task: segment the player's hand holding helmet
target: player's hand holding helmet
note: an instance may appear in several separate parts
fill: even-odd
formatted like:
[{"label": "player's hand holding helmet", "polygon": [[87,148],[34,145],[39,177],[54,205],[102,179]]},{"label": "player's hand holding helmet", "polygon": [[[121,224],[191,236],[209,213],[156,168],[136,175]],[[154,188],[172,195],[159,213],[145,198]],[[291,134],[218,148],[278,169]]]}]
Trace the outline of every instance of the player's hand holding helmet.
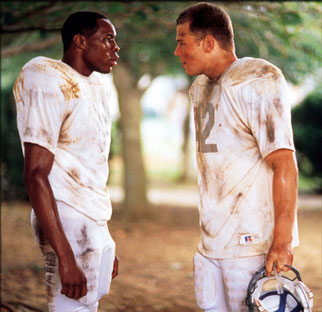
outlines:
[{"label": "player's hand holding helmet", "polygon": [[299,273],[294,267],[288,266],[291,270],[293,278],[282,275],[286,273],[281,273],[277,274],[275,270],[275,275],[267,277],[265,274],[265,266],[255,273],[248,286],[246,302],[250,312],[308,312],[312,311],[313,303],[313,294],[305,284],[303,283]]}]

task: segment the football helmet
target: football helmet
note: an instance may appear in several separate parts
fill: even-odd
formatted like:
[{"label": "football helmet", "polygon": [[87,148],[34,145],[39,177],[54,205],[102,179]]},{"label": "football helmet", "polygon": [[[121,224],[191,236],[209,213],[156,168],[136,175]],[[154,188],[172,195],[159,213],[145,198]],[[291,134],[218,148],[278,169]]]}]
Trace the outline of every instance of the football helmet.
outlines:
[{"label": "football helmet", "polygon": [[294,267],[285,265],[292,271],[287,272],[287,276],[291,273],[292,277],[285,276],[286,272],[282,272],[268,277],[264,274],[266,270],[265,266],[256,272],[249,283],[247,293],[246,303],[250,312],[311,312],[313,305],[313,294],[309,289],[302,281],[300,274]]}]

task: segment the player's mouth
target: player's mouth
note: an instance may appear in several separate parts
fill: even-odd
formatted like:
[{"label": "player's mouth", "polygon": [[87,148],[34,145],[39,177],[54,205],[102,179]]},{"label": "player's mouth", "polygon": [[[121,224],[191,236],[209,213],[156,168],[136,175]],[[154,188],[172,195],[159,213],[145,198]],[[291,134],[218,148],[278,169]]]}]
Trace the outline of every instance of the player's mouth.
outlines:
[{"label": "player's mouth", "polygon": [[115,55],[115,57],[110,58],[110,61],[112,66],[116,66],[117,64],[117,60],[118,62],[119,56],[117,55]]}]

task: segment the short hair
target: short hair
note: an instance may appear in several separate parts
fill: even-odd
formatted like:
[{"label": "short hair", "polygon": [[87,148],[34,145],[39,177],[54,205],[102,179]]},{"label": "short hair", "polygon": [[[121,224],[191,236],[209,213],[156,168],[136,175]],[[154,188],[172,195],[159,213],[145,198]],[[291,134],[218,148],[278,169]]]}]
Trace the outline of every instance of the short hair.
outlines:
[{"label": "short hair", "polygon": [[89,37],[97,31],[99,27],[97,23],[97,19],[108,19],[103,15],[97,12],[83,11],[80,11],[73,13],[67,18],[62,27],[61,34],[64,50],[65,52],[69,47],[73,38],[76,34],[80,34]]},{"label": "short hair", "polygon": [[234,37],[233,29],[230,17],[224,10],[212,4],[208,3],[198,3],[187,8],[181,12],[176,21],[177,25],[185,23],[190,21],[190,31],[196,36],[199,41],[203,39],[206,35],[211,34],[217,41],[221,48],[227,51],[235,50]]}]

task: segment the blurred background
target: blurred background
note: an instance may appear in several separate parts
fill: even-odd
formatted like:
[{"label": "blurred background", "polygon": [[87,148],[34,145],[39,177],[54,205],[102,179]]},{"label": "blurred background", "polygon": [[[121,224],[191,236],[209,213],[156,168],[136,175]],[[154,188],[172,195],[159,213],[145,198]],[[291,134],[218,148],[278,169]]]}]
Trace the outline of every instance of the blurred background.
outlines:
[{"label": "blurred background", "polygon": [[[177,57],[173,55],[176,44],[175,19],[185,7],[198,2],[136,1],[1,1],[1,241],[2,311],[46,311],[42,259],[33,240],[29,222],[30,207],[23,183],[23,158],[16,125],[16,113],[12,90],[14,82],[24,64],[39,55],[60,59],[62,55],[60,28],[70,13],[81,10],[97,11],[106,15],[116,27],[117,42],[121,49],[118,65],[109,76],[113,92],[111,107],[113,117],[109,185],[114,211],[110,226],[121,257],[121,274],[113,283],[111,295],[103,298],[100,311],[198,311],[194,299],[192,269],[192,257],[199,239],[198,221],[194,129],[191,104],[188,97],[188,90],[194,78],[186,76]],[[216,3],[228,12],[233,22],[237,54],[239,58],[247,56],[264,58],[282,69],[290,88],[294,137],[299,168],[299,219],[301,246],[296,253],[295,263],[303,272],[304,281],[313,289],[316,297],[316,311],[322,311],[321,259],[322,163],[322,125],[321,50],[322,2],[239,2],[223,1]]]}]

